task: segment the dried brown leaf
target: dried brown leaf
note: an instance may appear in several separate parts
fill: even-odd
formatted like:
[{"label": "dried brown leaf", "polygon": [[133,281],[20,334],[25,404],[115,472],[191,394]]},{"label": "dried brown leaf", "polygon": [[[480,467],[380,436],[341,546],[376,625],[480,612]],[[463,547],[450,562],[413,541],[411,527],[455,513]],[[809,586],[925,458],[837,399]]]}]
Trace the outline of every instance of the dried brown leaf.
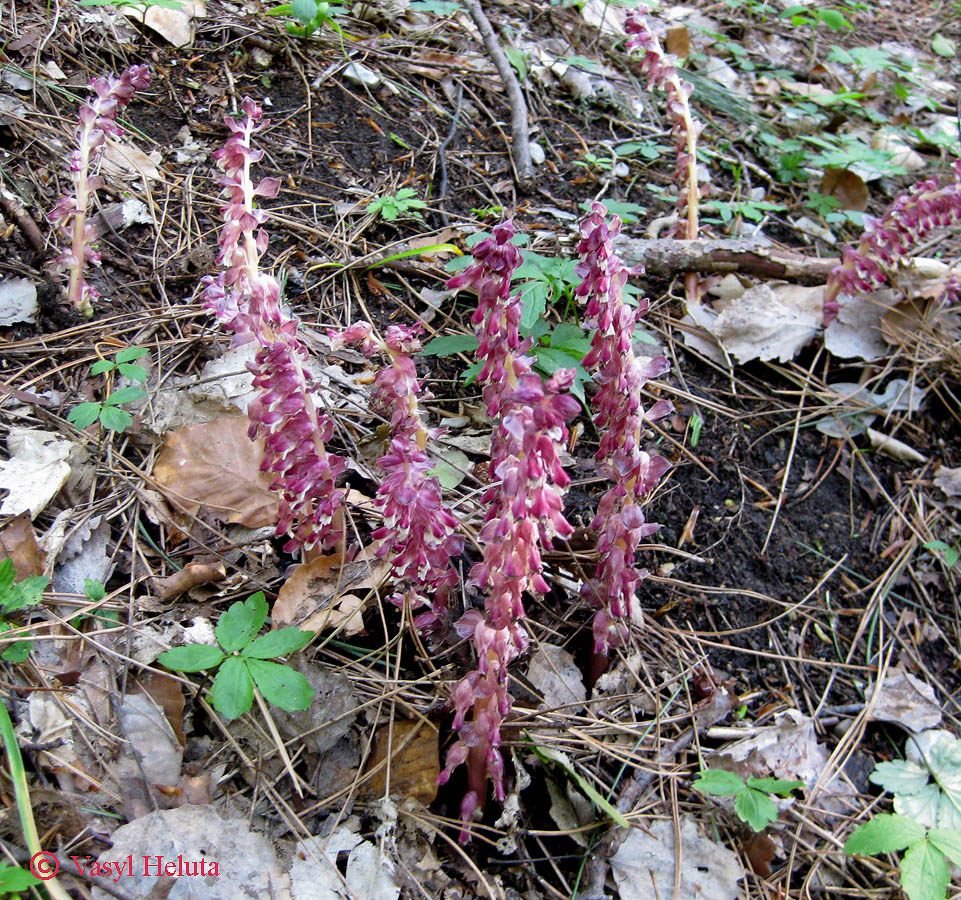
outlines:
[{"label": "dried brown leaf", "polygon": [[390,569],[390,562],[374,558],[372,548],[367,548],[352,562],[343,563],[343,556],[338,553],[318,557],[298,567],[281,588],[272,611],[275,627],[294,626],[311,632],[338,627],[346,636],[363,631],[362,612],[364,595],[381,585]]},{"label": "dried brown leaf", "polygon": [[826,168],[819,191],[823,194],[833,197],[838,200],[841,209],[860,211],[864,211],[867,207],[869,199],[869,192],[866,184],[860,176],[850,169],[844,169]]},{"label": "dried brown leaf", "polygon": [[391,795],[418,800],[426,806],[433,802],[437,793],[437,776],[439,772],[439,751],[438,728],[422,720],[414,721],[396,721],[380,728],[375,736],[374,750],[369,764],[370,778],[363,787],[362,794],[374,798],[384,796],[387,789],[389,773],[389,790]]},{"label": "dried brown leaf", "polygon": [[43,575],[45,561],[38,545],[29,512],[24,512],[8,523],[0,532],[0,558],[8,558],[12,560],[18,580],[31,576]]},{"label": "dried brown leaf", "polygon": [[691,42],[689,31],[686,26],[681,25],[667,29],[665,40],[665,48],[667,52],[676,56],[681,59],[686,59],[690,56]]},{"label": "dried brown leaf", "polygon": [[142,691],[150,696],[151,698],[163,712],[181,746],[186,746],[186,737],[183,727],[183,713],[185,705],[185,698],[180,682],[171,676],[155,671],[146,671],[138,679],[138,683]]},{"label": "dried brown leaf", "polygon": [[247,436],[248,420],[244,417],[226,417],[202,424],[189,426],[168,434],[155,464],[153,474],[162,492],[173,507],[189,515],[196,515],[203,505],[214,518],[252,528],[262,527],[276,522],[278,517],[278,499],[269,489],[270,477],[259,470],[264,451],[261,441],[251,442]]}]

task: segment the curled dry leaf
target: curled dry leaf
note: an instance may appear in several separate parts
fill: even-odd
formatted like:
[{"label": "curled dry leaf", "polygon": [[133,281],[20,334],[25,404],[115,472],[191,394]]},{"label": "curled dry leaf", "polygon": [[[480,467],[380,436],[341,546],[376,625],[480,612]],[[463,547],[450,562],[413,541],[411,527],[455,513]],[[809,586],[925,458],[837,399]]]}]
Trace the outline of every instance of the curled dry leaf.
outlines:
[{"label": "curled dry leaf", "polygon": [[270,477],[259,470],[263,455],[262,441],[252,442],[247,437],[248,420],[244,417],[225,417],[202,424],[190,426],[168,434],[155,464],[153,475],[165,497],[177,510],[195,516],[203,506],[214,518],[253,529],[276,523],[278,515],[278,500],[269,489]]},{"label": "curled dry leaf", "polygon": [[318,557],[298,567],[281,588],[272,611],[273,622],[276,627],[295,626],[304,630],[315,631],[337,628],[345,635],[357,634],[363,630],[362,611],[365,596],[382,584],[390,569],[389,561],[374,558],[372,548],[367,548],[352,562],[343,563],[343,556],[338,553]]},{"label": "curled dry leaf", "polygon": [[29,513],[24,512],[8,523],[0,532],[0,558],[11,558],[18,579],[42,575],[44,570],[43,557],[36,538]]},{"label": "curled dry leaf", "polygon": [[154,586],[158,592],[161,599],[165,600],[186,592],[193,588],[198,586],[221,581],[226,577],[225,566],[221,563],[215,565],[192,562],[187,564],[184,568],[167,577],[154,579]]}]

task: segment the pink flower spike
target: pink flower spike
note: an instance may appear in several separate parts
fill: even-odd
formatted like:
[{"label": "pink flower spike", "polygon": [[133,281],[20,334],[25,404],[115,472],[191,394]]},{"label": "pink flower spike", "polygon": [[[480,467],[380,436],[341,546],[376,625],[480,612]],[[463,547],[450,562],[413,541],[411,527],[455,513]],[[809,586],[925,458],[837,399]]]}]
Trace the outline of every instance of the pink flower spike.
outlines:
[{"label": "pink flower spike", "polygon": [[276,197],[280,181],[265,177],[256,188],[251,177],[251,165],[263,157],[263,151],[252,147],[252,137],[268,126],[259,107],[249,96],[241,103],[247,118],[240,124],[225,116],[231,138],[213,155],[225,173],[221,183],[229,201],[221,208],[222,221],[219,261],[226,269],[216,278],[208,276],[201,281],[206,306],[234,336],[234,345],[256,339],[259,345],[254,363],[249,364],[259,396],[248,406],[251,439],[264,438],[265,452],[261,469],[274,475],[271,487],[281,498],[277,535],[288,534],[287,552],[334,545],[343,536],[336,517],[344,493],[336,485],[346,470],[346,458],[327,452],[326,443],[332,434],[333,424],[315,405],[311,396],[312,380],[305,367],[306,350],[296,337],[297,322],[282,311],[278,281],[259,267],[269,237],[261,226],[267,215],[255,207],[255,197]]},{"label": "pink flower spike", "polygon": [[85,220],[94,193],[103,183],[99,176],[89,174],[99,161],[107,136],[117,137],[124,132],[115,122],[118,114],[137,92],[148,88],[151,78],[149,67],[135,64],[116,78],[113,74],[93,79],[90,84],[95,96],[80,108],[79,125],[75,133],[77,145],[71,160],[73,195],[59,201],[48,216],[48,220],[69,236],[70,249],[64,251],[57,260],[70,271],[67,295],[74,308],[87,317],[93,316],[93,300],[100,294],[84,282],[84,263],[88,260],[98,265],[101,257],[89,246],[96,236]]}]

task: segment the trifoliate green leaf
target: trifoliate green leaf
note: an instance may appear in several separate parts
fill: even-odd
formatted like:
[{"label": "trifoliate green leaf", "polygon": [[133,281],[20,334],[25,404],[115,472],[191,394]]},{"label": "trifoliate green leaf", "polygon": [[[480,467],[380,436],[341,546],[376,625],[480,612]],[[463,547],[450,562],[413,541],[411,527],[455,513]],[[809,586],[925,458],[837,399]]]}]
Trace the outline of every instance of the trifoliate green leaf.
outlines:
[{"label": "trifoliate green leaf", "polygon": [[224,653],[217,647],[201,644],[191,644],[166,651],[158,656],[157,661],[171,670],[185,672],[195,672],[213,668],[220,664],[225,657]]},{"label": "trifoliate green leaf", "polygon": [[249,644],[260,630],[266,620],[268,609],[263,592],[257,592],[245,601],[237,601],[222,615],[215,630],[217,640],[226,652],[238,651]]},{"label": "trifoliate green leaf", "polygon": [[734,802],[735,810],[739,817],[744,821],[756,832],[760,832],[769,824],[777,819],[778,813],[777,807],[768,795],[752,788],[747,788],[736,795]]},{"label": "trifoliate green leaf", "polygon": [[306,709],[310,706],[313,695],[313,688],[302,674],[284,665],[258,659],[248,659],[247,663],[250,672],[263,697],[269,702],[289,712]]},{"label": "trifoliate green leaf", "polygon": [[104,406],[100,411],[99,418],[102,425],[109,430],[117,432],[122,432],[131,425],[133,420],[131,414],[124,410],[111,406]]},{"label": "trifoliate green leaf", "polygon": [[893,814],[880,814],[858,827],[844,844],[844,852],[848,854],[874,855],[902,850],[924,838],[925,829],[915,821],[904,816]]},{"label": "trifoliate green leaf", "polygon": [[699,778],[693,782],[692,787],[700,792],[715,796],[728,796],[737,794],[745,790],[744,781],[735,773],[721,769],[709,769],[701,771]]},{"label": "trifoliate green leaf", "polygon": [[220,667],[211,687],[211,696],[214,708],[229,720],[237,718],[249,710],[253,702],[253,692],[254,684],[246,662],[238,657],[228,657]]},{"label": "trifoliate green leaf", "polygon": [[258,637],[245,647],[241,652],[244,657],[259,659],[271,659],[291,653],[304,647],[313,637],[312,633],[293,627],[287,627],[278,630],[272,631]]},{"label": "trifoliate green leaf", "polygon": [[943,853],[928,840],[923,840],[908,848],[901,860],[901,882],[903,890],[911,900],[944,900],[946,890],[950,880],[948,863]]}]

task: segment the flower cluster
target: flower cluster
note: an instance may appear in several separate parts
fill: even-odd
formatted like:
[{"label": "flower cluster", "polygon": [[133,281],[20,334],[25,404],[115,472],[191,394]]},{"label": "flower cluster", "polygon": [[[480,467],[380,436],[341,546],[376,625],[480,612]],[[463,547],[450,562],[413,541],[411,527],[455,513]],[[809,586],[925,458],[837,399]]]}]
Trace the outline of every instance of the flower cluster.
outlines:
[{"label": "flower cluster", "polygon": [[152,77],[146,65],[133,65],[119,77],[112,75],[92,79],[90,86],[96,96],[80,108],[78,128],[75,133],[76,145],[71,161],[73,194],[60,200],[48,215],[49,221],[69,234],[70,243],[58,257],[58,263],[69,271],[68,299],[78,311],[87,316],[93,314],[93,302],[100,294],[84,281],[84,262],[99,264],[102,256],[91,246],[96,237],[95,229],[86,221],[87,211],[94,192],[103,185],[103,178],[90,174],[101,155],[108,136],[115,137],[124,134],[116,121],[118,114],[137,92],[147,88]]},{"label": "flower cluster", "polygon": [[456,533],[457,521],[443,505],[441,484],[430,472],[435,465],[425,451],[430,435],[422,422],[418,401],[431,396],[422,391],[411,355],[420,350],[420,342],[409,327],[394,325],[389,327],[383,340],[376,338],[369,323],[352,324],[346,331],[329,333],[336,345],[359,343],[367,357],[383,352],[389,359],[391,365],[381,369],[375,377],[372,407],[389,421],[390,435],[389,449],[377,462],[386,475],[377,492],[377,502],[384,515],[383,525],[371,535],[378,544],[376,555],[391,561],[392,575],[399,588],[391,599],[395,604],[415,610],[426,608],[415,617],[414,624],[422,632],[438,632],[447,625],[448,592],[458,581],[450,561],[463,550],[463,538]]},{"label": "flower cluster", "polygon": [[[865,217],[865,227],[858,248],[845,247],[841,264],[833,270],[829,278],[823,302],[824,323],[826,327],[839,313],[838,295],[869,291],[888,280],[882,265],[893,266],[936,227],[950,225],[961,220],[961,159],[952,164],[952,179],[942,185],[934,178],[920,182],[897,197],[881,218]],[[949,301],[954,293],[949,284],[947,294]]]},{"label": "flower cluster", "polygon": [[640,66],[648,77],[648,89],[655,85],[664,90],[667,96],[667,113],[672,125],[677,165],[675,176],[680,188],[677,205],[680,220],[677,227],[677,237],[694,240],[698,235],[698,203],[703,194],[698,181],[698,173],[696,143],[702,127],[692,116],[688,100],[694,88],[679,78],[672,56],[665,54],[642,13],[633,10],[626,18],[625,29],[629,36],[625,45],[628,50],[640,48],[645,53]]},{"label": "flower cluster", "polygon": [[228,200],[222,210],[219,262],[226,268],[217,278],[204,278],[204,298],[208,308],[233,335],[235,344],[256,340],[259,346],[254,362],[249,364],[259,396],[248,406],[251,440],[262,436],[266,445],[262,469],[276,476],[270,487],[282,496],[277,535],[288,534],[287,551],[333,544],[342,536],[335,517],[344,493],[335,484],[346,469],[346,459],[328,452],[325,445],[332,435],[333,423],[316,408],[311,397],[311,380],[304,366],[306,350],[297,339],[297,322],[282,311],[278,281],[260,270],[260,259],[268,244],[268,233],[262,227],[267,213],[254,207],[257,197],[275,198],[281,184],[277,178],[265,178],[255,187],[251,177],[251,166],[262,158],[263,150],[252,148],[252,137],[267,126],[259,106],[248,97],[241,104],[247,118],[239,124],[229,117],[224,118],[232,137],[213,155],[224,172],[222,181]]},{"label": "flower cluster", "polygon": [[452,693],[458,739],[450,749],[438,783],[446,782],[455,768],[466,761],[468,789],[461,805],[462,841],[468,839],[468,826],[485,801],[488,779],[499,802],[504,799],[504,762],[500,751],[501,725],[513,704],[507,688],[507,668],[529,641],[521,620],[524,616],[523,593],[545,594],[549,588],[543,576],[541,548],[551,548],[553,537],[567,538],[573,531],[563,514],[562,493],[570,481],[558,458],[567,435],[566,422],[578,412],[579,404],[568,392],[575,376],[572,370],[560,370],[545,383],[532,370],[533,359],[524,353],[530,344],[518,334],[522,308],[519,294],[510,295],[510,281],[521,255],[512,242],[514,227],[510,221],[495,227],[492,236],[473,248],[474,264],[447,284],[454,289],[470,284],[479,294],[479,306],[472,319],[480,344],[478,352],[483,363],[480,377],[489,414],[496,418],[490,468],[492,484],[481,499],[488,509],[480,535],[484,558],[472,568],[469,582],[485,591],[485,614],[470,610],[456,625],[459,635],[472,640],[477,657],[477,669],[460,681]]},{"label": "flower cluster", "polygon": [[594,370],[598,391],[593,399],[594,419],[601,437],[597,455],[598,471],[614,483],[602,497],[591,527],[598,532],[598,564],[594,577],[584,585],[583,594],[599,608],[593,625],[595,667],[604,670],[609,651],[627,640],[631,598],[645,573],[635,566],[638,543],[660,527],[646,522],[640,502],[670,465],[662,456],[651,456],[641,448],[644,425],[672,411],[669,401],[658,401],[645,411],[639,395],[646,382],[669,371],[666,357],[644,358],[634,353],[633,338],[638,320],[647,311],[646,299],[634,308],[622,301],[622,289],[630,273],[612,249],[621,224],[617,216],[608,224],[604,205],[595,201],[588,217],[581,225],[580,260],[575,270],[582,280],[575,293],[587,301],[585,325],[594,329],[590,351],[583,361],[585,368]]}]

